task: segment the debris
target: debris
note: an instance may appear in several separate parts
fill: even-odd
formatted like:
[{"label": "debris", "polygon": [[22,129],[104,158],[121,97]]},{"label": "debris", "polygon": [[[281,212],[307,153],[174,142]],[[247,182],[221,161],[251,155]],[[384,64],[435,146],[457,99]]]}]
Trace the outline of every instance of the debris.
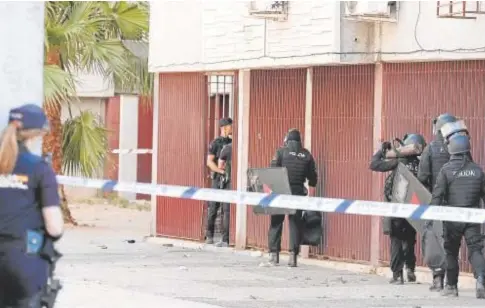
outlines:
[{"label": "debris", "polygon": [[126,242],[132,244],[136,242],[137,241],[130,239],[132,240],[126,240]]},{"label": "debris", "polygon": [[97,247],[100,247],[98,248],[104,249],[106,249],[109,248],[105,245],[101,245]]},{"label": "debris", "polygon": [[187,271],[188,269],[188,268],[184,266],[180,266],[179,269],[180,270],[182,270]]},{"label": "debris", "polygon": [[173,247],[174,245],[170,243],[165,243],[161,245],[164,247]]},{"label": "debris", "polygon": [[186,258],[190,257],[190,254],[186,253],[182,256]]}]

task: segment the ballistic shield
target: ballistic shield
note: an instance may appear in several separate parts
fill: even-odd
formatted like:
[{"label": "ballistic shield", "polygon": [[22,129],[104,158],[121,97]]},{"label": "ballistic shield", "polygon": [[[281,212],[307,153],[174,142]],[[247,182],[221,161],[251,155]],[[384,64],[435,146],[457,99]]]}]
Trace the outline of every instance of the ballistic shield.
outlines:
[{"label": "ballistic shield", "polygon": [[[287,169],[284,167],[270,167],[268,168],[251,168],[247,171],[249,191],[258,192],[284,194],[291,195],[291,191],[288,178]],[[253,212],[258,215],[276,215],[280,214],[289,215],[295,214],[297,210],[291,209],[269,207],[265,208],[258,206],[253,206]]]},{"label": "ballistic shield", "polygon": [[[444,268],[446,257],[443,245],[443,229],[441,221],[436,221],[414,220],[408,219],[409,222],[421,236],[423,261],[431,268]],[[407,168],[407,167],[400,162],[394,175],[393,186],[392,202],[418,204],[428,204],[431,200],[431,194]]]}]

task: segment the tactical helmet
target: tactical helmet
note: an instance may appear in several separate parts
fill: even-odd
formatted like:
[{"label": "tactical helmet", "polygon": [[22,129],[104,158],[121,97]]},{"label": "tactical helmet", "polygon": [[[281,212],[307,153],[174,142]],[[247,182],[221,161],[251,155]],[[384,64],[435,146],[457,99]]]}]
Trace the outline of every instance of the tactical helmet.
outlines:
[{"label": "tactical helmet", "polygon": [[445,114],[442,114],[433,120],[433,134],[439,134],[437,133],[442,131],[441,130],[442,126],[446,124],[446,123],[455,122],[458,120],[456,117],[448,113],[443,113]]},{"label": "tactical helmet", "polygon": [[449,138],[457,134],[465,135],[468,136],[469,134],[468,130],[463,120],[458,120],[454,122],[445,123],[441,128],[441,133],[445,141],[445,143],[448,142]]},{"label": "tactical helmet", "polygon": [[407,134],[404,136],[403,145],[406,146],[411,144],[415,144],[420,146],[422,150],[426,146],[426,142],[424,137],[422,135],[413,133],[411,134]]},{"label": "tactical helmet", "polygon": [[451,155],[458,154],[462,154],[470,152],[471,148],[470,141],[469,137],[464,135],[455,135],[450,138],[448,145],[447,144],[448,151]]},{"label": "tactical helmet", "polygon": [[289,130],[285,136],[284,140],[284,144],[287,144],[288,141],[297,141],[301,142],[301,135],[298,129],[294,128],[293,128]]}]

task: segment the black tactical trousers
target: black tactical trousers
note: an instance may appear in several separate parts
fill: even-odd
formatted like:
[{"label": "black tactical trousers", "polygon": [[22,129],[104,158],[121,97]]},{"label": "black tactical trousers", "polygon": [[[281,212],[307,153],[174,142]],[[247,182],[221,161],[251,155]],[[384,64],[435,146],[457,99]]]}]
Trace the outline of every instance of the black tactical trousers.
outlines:
[{"label": "black tactical trousers", "polygon": [[[281,244],[282,232],[285,216],[286,215],[271,215],[271,219],[270,226],[268,234],[268,244],[270,252],[277,253],[281,251]],[[289,219],[289,248],[292,253],[298,254],[300,249],[300,238],[302,218],[302,211],[298,209],[294,215],[288,215]]]},{"label": "black tactical trousers", "polygon": [[[215,221],[217,217],[217,213],[222,204],[223,225],[222,229],[222,241],[228,243],[229,243],[229,237],[230,215],[230,204],[210,201],[208,204],[207,228],[206,233],[206,238],[212,238],[214,234],[215,225]],[[219,182],[217,178],[212,180],[212,188],[219,189]],[[226,188],[230,190],[230,187]]]},{"label": "black tactical trousers", "polygon": [[4,299],[0,299],[0,307],[5,308],[41,308],[41,301],[42,293],[39,293],[29,298],[14,300]]},{"label": "black tactical trousers", "polygon": [[397,273],[402,271],[406,264],[406,268],[414,271],[416,266],[415,246],[416,242],[416,231],[405,219],[399,218],[391,218],[391,230],[390,234],[391,244],[390,251],[391,255],[390,262],[390,267],[393,273]]},{"label": "black tactical trousers", "polygon": [[456,222],[443,222],[444,240],[444,247],[446,254],[447,266],[446,270],[447,284],[450,285],[456,286],[458,282],[459,270],[458,258],[462,236],[466,238],[465,239],[468,251],[469,261],[473,269],[475,278],[485,275],[485,260],[482,254],[483,244],[483,238],[481,232],[481,225],[479,224]]},{"label": "black tactical trousers", "polygon": [[391,245],[390,250],[391,254],[390,263],[390,267],[393,273],[397,273],[402,271],[405,264],[407,269],[414,271],[416,266],[415,246],[416,242],[415,238],[402,239],[397,237],[391,236]]}]

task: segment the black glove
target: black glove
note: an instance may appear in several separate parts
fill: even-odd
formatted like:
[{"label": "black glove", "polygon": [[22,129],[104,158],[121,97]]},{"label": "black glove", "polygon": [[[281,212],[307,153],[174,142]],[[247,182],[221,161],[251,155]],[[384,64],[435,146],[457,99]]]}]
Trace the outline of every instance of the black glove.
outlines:
[{"label": "black glove", "polygon": [[431,229],[433,227],[433,223],[435,223],[431,220],[429,220],[425,222],[425,228]]},{"label": "black glove", "polygon": [[381,146],[381,149],[382,153],[385,153],[392,148],[392,146],[390,142],[386,141],[387,142],[383,142]]}]

